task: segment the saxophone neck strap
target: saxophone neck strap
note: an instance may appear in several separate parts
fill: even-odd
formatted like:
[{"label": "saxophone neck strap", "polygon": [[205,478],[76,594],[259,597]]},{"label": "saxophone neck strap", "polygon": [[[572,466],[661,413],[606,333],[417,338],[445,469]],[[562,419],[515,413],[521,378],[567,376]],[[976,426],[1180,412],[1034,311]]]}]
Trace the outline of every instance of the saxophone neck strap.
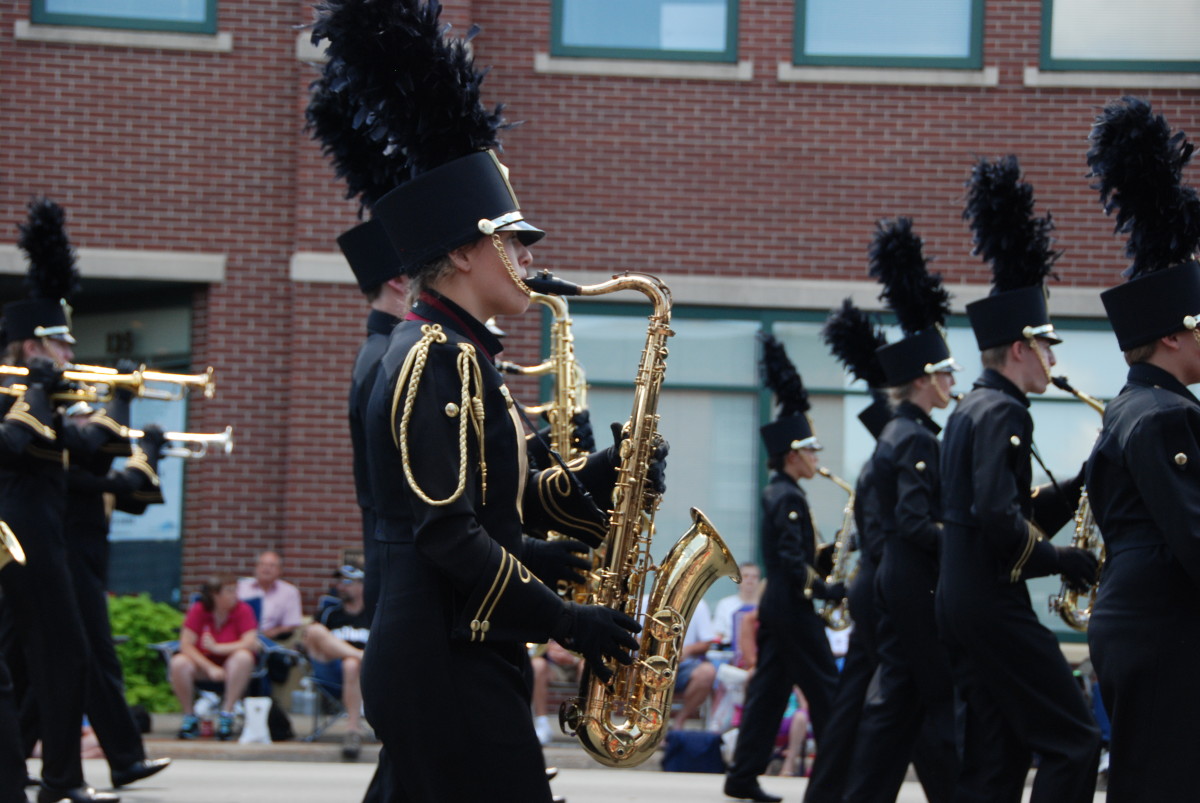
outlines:
[{"label": "saxophone neck strap", "polygon": [[542,436],[538,429],[531,420],[522,405],[518,403],[515,406],[523,420],[532,432],[532,436],[543,446],[556,464],[570,480],[573,490],[583,501],[586,512],[607,529],[609,522],[608,517],[595,502],[591,494],[583,485],[575,473],[570,470],[561,456]]}]

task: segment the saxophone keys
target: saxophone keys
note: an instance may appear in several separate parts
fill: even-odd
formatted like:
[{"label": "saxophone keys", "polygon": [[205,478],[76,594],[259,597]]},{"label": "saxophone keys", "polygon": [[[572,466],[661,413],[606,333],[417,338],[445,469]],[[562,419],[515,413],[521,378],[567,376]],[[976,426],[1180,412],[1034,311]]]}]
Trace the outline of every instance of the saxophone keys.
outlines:
[{"label": "saxophone keys", "polygon": [[583,712],[580,707],[577,699],[569,699],[564,701],[560,706],[559,713],[559,720],[560,730],[566,735],[572,736],[576,734],[582,721],[583,716]]},{"label": "saxophone keys", "polygon": [[671,662],[667,657],[660,655],[655,655],[639,661],[640,674],[643,683],[648,687],[654,690],[660,690],[669,686],[673,685],[676,674]]},{"label": "saxophone keys", "polygon": [[645,733],[654,733],[662,729],[664,720],[663,713],[661,709],[651,706],[646,706],[639,710],[637,714],[636,724],[639,730]]}]

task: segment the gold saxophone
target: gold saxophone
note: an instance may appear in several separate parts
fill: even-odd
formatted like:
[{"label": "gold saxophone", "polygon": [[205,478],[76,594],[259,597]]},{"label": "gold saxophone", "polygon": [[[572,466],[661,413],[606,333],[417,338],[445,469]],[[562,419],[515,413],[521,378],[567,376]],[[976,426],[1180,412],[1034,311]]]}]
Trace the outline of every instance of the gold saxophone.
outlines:
[{"label": "gold saxophone", "polygon": [[[848,483],[824,467],[819,467],[817,473],[830,480],[849,495],[843,511],[843,519],[840,527],[834,538],[831,572],[825,579],[827,585],[837,582],[846,583],[850,578],[849,566],[850,542],[854,526],[855,489]],[[829,628],[836,631],[844,630],[850,627],[852,622],[847,598],[843,597],[839,602],[824,602],[820,614]]]},{"label": "gold saxophone", "polygon": [[13,562],[23,565],[26,563],[26,558],[20,543],[7,523],[0,519],[0,569]]},{"label": "gold saxophone", "polygon": [[529,416],[545,415],[550,427],[550,446],[567,461],[583,455],[573,444],[575,416],[586,408],[586,377],[575,356],[572,324],[566,301],[560,296],[533,292],[530,300],[547,307],[553,315],[550,336],[551,352],[548,358],[536,366],[523,366],[507,361],[498,361],[497,366],[502,372],[515,375],[538,376],[552,375],[554,382],[553,396],[550,402],[524,408]]},{"label": "gold saxophone", "polygon": [[[589,583],[588,602],[624,612],[644,623],[638,650],[630,667],[609,659],[604,662],[614,675],[607,684],[585,667],[578,697],[564,702],[559,715],[564,732],[577,736],[585,750],[598,762],[612,767],[633,767],[651,757],[665,734],[684,637],[691,617],[705,592],[722,575],[741,582],[736,561],[710,521],[697,508],[691,508],[692,525],[659,566],[651,565],[650,548],[654,532],[654,517],[662,497],[647,484],[647,471],[660,440],[657,409],[668,351],[665,340],[674,334],[670,328],[671,297],[667,286],[657,278],[628,272],[594,285],[580,286],[557,280],[546,271],[526,281],[535,291],[565,295],[596,296],[633,289],[646,295],[654,306],[648,322],[647,339],[635,378],[634,401],[626,439],[622,440],[604,559]],[[651,572],[655,573],[644,617],[639,610],[644,588]]]},{"label": "gold saxophone", "polygon": [[[1084,592],[1075,591],[1065,582],[1061,585],[1059,593],[1049,599],[1050,611],[1058,614],[1063,621],[1074,630],[1086,632],[1098,589],[1100,575],[1105,559],[1105,549],[1094,520],[1087,490],[1083,488],[1074,518],[1075,530],[1071,545],[1095,553],[1098,559],[1096,581]],[[1075,396],[1103,416],[1105,408],[1103,402],[1072,387],[1065,377],[1052,377],[1051,381],[1059,388]],[[1081,600],[1086,596],[1086,604],[1081,606]]]}]

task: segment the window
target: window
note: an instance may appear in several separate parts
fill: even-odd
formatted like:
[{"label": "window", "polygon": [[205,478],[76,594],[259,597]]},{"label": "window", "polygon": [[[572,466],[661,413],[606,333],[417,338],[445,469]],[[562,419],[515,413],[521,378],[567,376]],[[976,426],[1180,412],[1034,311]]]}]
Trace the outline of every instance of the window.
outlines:
[{"label": "window", "polygon": [[797,0],[794,45],[794,64],[978,69],[982,65],[983,0]]},{"label": "window", "polygon": [[[656,536],[651,548],[652,558],[659,561],[690,526],[689,508],[697,507],[709,517],[738,561],[759,560],[759,494],[768,477],[757,428],[773,418],[773,400],[759,382],[757,332],[767,327],[784,343],[809,392],[814,429],[823,445],[822,464],[852,484],[875,444],[856,416],[871,402],[864,386],[850,382],[819,336],[826,313],[741,309],[674,308],[670,349],[659,408],[661,433],[671,443],[666,492],[656,519]],[[647,305],[598,303],[581,299],[570,302],[575,352],[588,377],[588,407],[599,447],[607,446],[609,421],[626,421],[631,409],[633,380],[646,336]],[[1098,415],[1073,398],[1052,388],[1045,395],[1031,397],[1037,446],[1059,482],[1073,478],[1089,455],[1101,422]],[[1074,386],[1103,400],[1114,396],[1124,383],[1126,367],[1106,321],[1061,320],[1055,323],[1065,343],[1055,348],[1057,374],[1067,375]],[[846,494],[820,477],[807,481],[808,498],[823,538],[830,540],[841,523]],[[980,372],[979,353],[965,315],[951,319],[948,333],[951,350],[964,369],[957,377],[957,391],[966,392]],[[1060,590],[1058,577],[1028,581],[1034,609],[1045,624],[1064,640],[1081,640],[1049,610],[1045,600]],[[721,578],[706,596],[711,606],[735,590],[732,582]],[[1034,463],[1034,483],[1047,482],[1046,474]],[[933,418],[944,425],[949,411],[934,411]],[[892,326],[888,339],[897,340],[900,333]]]},{"label": "window", "polygon": [[555,56],[727,62],[736,62],[738,0],[554,0],[552,16],[552,37],[551,54]]},{"label": "window", "polygon": [[76,26],[216,34],[217,0],[32,0],[31,19],[32,23]]},{"label": "window", "polygon": [[1197,43],[1200,38],[1200,0],[1140,0],[1136,4],[1121,0],[1043,0],[1041,68],[1049,70],[1152,71],[1200,72]]}]

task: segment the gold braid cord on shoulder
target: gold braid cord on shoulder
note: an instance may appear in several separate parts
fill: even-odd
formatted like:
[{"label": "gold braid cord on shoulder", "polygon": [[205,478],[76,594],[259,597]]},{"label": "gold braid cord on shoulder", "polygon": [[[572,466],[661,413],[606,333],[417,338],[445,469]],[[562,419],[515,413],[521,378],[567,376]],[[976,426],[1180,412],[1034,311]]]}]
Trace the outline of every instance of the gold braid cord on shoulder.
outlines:
[{"label": "gold braid cord on shoulder", "polygon": [[[474,427],[480,450],[480,467],[482,478],[482,494],[485,501],[487,472],[484,451],[484,410],[481,395],[482,379],[473,344],[460,343],[457,365],[461,386],[461,398],[457,411],[451,413],[452,405],[447,405],[447,414],[459,416],[459,469],[456,489],[446,499],[436,500],[427,495],[419,486],[412,470],[408,442],[409,426],[415,401],[430,348],[433,343],[447,343],[447,338],[439,324],[422,325],[423,338],[416,343],[407,356],[396,382],[391,413],[393,438],[400,451],[406,479],[413,490],[422,501],[432,506],[448,505],[459,499],[465,490],[467,477],[468,418]],[[403,396],[403,408],[398,431],[396,427],[396,416]]]}]

